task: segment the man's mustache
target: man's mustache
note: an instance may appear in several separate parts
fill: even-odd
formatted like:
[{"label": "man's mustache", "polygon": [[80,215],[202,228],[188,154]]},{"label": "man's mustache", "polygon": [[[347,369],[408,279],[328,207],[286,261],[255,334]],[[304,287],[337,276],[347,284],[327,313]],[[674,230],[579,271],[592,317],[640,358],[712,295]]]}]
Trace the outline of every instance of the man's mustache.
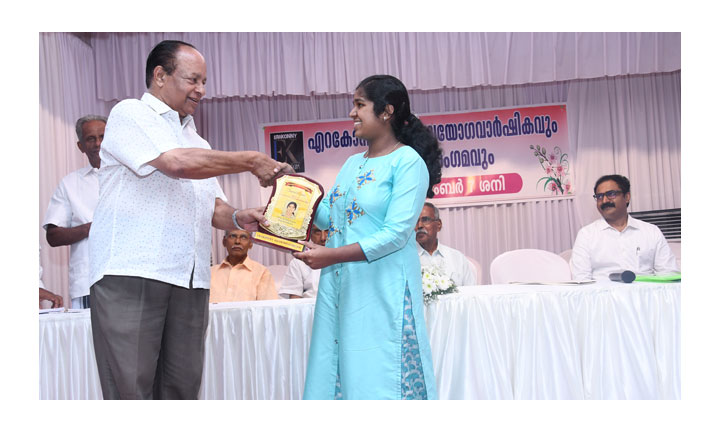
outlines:
[{"label": "man's mustache", "polygon": [[607,202],[601,205],[601,209],[603,209],[603,210],[609,207],[616,207],[614,203],[610,202]]},{"label": "man's mustache", "polygon": [[425,233],[423,234],[428,234],[428,233],[425,229],[421,228],[416,231],[416,234]]}]

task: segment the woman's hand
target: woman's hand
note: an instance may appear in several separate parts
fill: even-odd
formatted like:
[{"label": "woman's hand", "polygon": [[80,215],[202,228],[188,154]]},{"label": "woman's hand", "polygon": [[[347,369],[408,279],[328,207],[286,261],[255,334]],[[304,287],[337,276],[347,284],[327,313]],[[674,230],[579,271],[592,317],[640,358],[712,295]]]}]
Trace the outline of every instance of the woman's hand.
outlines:
[{"label": "woman's hand", "polygon": [[333,253],[333,249],[329,248],[305,241],[299,241],[298,243],[302,244],[307,248],[302,252],[294,252],[293,256],[300,260],[313,269],[320,269],[337,263],[337,262]]}]

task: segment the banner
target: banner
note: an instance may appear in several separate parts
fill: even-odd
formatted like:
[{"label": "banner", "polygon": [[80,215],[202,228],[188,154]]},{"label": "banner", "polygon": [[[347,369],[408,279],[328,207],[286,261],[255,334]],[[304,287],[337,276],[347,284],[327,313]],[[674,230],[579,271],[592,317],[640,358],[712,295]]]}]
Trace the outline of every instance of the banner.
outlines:
[{"label": "banner", "polygon": [[[497,109],[479,111],[423,115],[419,117],[438,139],[443,150],[442,181],[433,187],[435,194],[433,201],[436,205],[467,204],[491,201],[522,200],[573,195],[572,161],[569,152],[566,105],[559,104]],[[269,125],[263,126],[263,141],[260,148],[276,160],[290,163],[296,171],[321,183],[326,190],[331,190],[335,177],[350,154],[367,151],[367,142],[354,136],[352,119],[345,120]]]}]

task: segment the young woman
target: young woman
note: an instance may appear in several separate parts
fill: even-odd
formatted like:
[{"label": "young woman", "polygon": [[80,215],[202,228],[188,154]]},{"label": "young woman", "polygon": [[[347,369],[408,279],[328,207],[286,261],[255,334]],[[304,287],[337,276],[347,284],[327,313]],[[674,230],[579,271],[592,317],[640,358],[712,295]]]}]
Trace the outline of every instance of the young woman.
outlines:
[{"label": "young woman", "polygon": [[335,183],[318,208],[315,224],[328,232],[327,248],[306,242],[307,250],[293,255],[313,268],[323,268],[316,302],[312,337],[304,393],[304,399],[436,399],[435,381],[423,310],[420,266],[413,231],[426,197],[433,197],[432,186],[441,180],[441,152],[437,140],[411,112],[406,88],[398,79],[384,74],[365,78],[356,89],[350,116],[354,121],[355,135],[368,141],[368,151],[348,157],[337,177]]}]

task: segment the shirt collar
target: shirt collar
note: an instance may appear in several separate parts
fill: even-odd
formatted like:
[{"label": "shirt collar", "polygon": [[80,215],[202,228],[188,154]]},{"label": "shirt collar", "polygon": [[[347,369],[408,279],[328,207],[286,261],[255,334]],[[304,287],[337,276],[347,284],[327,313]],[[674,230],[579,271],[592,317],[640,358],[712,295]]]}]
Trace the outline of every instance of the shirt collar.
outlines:
[{"label": "shirt collar", "polygon": [[90,174],[97,174],[98,169],[94,168],[92,165],[89,164],[83,168],[82,171],[81,170],[83,176],[86,176]]},{"label": "shirt collar", "polygon": [[237,268],[244,267],[248,270],[252,272],[256,268],[255,261],[253,261],[248,255],[245,260],[241,263],[234,266],[232,266],[229,262],[226,257],[221,264],[221,267],[225,266],[233,268]]},{"label": "shirt collar", "polygon": [[[173,112],[179,121],[179,114],[166,104],[162,101],[150,93],[149,92],[145,92],[140,100],[144,102],[160,115],[162,116],[168,113]],[[188,125],[192,126],[194,130],[195,128],[194,119],[192,115],[187,115],[184,119],[180,120],[181,127],[184,127]]]},{"label": "shirt collar", "polygon": [[438,245],[436,249],[432,255],[426,250],[416,241],[416,245],[418,249],[418,253],[421,255],[426,255],[430,256],[437,255],[444,257],[445,254],[444,254],[442,250],[443,246],[438,241]]},{"label": "shirt collar", "polygon": [[[640,227],[637,219],[633,218],[632,216],[628,214],[628,222],[624,231],[629,228],[636,229],[640,229]],[[617,231],[614,227],[610,226],[608,222],[603,218],[601,217],[598,222],[600,224],[600,228],[603,230],[608,229],[612,229]]]},{"label": "shirt collar", "polygon": [[640,226],[639,221],[628,214],[628,222],[627,226],[630,227],[632,227],[634,229],[640,229]]}]

